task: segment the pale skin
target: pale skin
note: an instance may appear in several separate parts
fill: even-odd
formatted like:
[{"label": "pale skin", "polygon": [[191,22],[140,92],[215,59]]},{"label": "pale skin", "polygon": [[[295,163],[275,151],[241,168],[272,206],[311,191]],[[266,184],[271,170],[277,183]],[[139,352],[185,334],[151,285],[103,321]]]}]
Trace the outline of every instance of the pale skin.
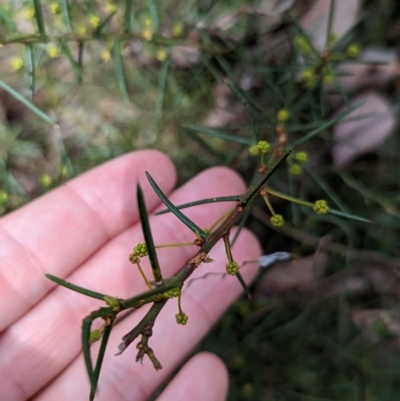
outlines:
[{"label": "pale skin", "polygon": [[[235,195],[245,192],[244,183],[237,174],[227,168],[217,167],[204,171],[182,187],[174,190],[177,173],[171,161],[161,152],[146,150],[131,153],[100,166],[84,174],[0,219],[0,379],[1,397],[9,401],[40,400],[88,400],[89,385],[81,352],[80,336],[82,319],[92,311],[104,305],[99,301],[57,286],[45,278],[44,273],[50,273],[84,287],[121,298],[135,295],[147,289],[135,266],[129,263],[128,256],[134,246],[143,240],[136,204],[136,183],[141,183],[149,213],[164,208],[147,181],[144,171],[148,171],[175,205],[208,197]],[[96,400],[146,400],[173,372],[229,306],[241,294],[242,289],[236,278],[209,275],[203,279],[193,281],[182,297],[182,309],[190,317],[186,327],[176,324],[177,303],[175,298],[169,301],[158,317],[150,344],[164,368],[156,372],[147,358],[141,364],[135,362],[136,351],[134,342],[121,356],[114,356],[122,336],[133,328],[147,311],[147,307],[139,309],[113,329],[102,368]],[[212,353],[201,353],[188,360],[158,399],[162,401],[171,400],[225,400],[229,378],[223,362]],[[193,241],[196,237],[175,216],[169,214],[149,218],[156,244]],[[159,249],[158,254],[163,275],[170,278],[195,252],[197,247]],[[233,205],[228,202],[185,209],[185,214],[202,228],[208,228]],[[240,264],[246,260],[256,260],[260,254],[260,246],[252,233],[244,230],[233,248],[234,259]],[[209,272],[223,272],[227,262],[222,241],[209,253],[214,263],[202,264],[192,277],[200,277]],[[243,267],[242,274],[248,283],[253,279],[258,267],[250,264]],[[143,266],[151,281],[151,271],[147,261],[143,260]],[[94,355],[97,350],[96,344],[92,348]]]}]

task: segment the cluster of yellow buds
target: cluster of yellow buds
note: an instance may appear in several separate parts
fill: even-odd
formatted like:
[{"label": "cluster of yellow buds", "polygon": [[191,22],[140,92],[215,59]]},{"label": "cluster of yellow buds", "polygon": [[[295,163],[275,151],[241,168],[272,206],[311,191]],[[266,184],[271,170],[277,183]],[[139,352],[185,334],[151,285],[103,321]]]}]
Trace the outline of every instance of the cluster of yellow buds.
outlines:
[{"label": "cluster of yellow buds", "polygon": [[280,227],[284,225],[285,223],[285,221],[282,215],[278,214],[274,214],[270,219],[271,224],[277,227]]},{"label": "cluster of yellow buds", "polygon": [[39,178],[39,182],[42,187],[47,188],[51,187],[53,181],[52,177],[48,174],[41,174]]},{"label": "cluster of yellow buds", "polygon": [[284,124],[289,120],[290,116],[289,110],[285,108],[281,109],[280,109],[277,114],[277,119],[280,123]]},{"label": "cluster of yellow buds", "polygon": [[0,206],[3,206],[8,202],[9,198],[9,194],[4,190],[0,190]]},{"label": "cluster of yellow buds", "polygon": [[227,273],[231,275],[235,275],[237,274],[239,270],[239,266],[236,262],[232,261],[233,262],[229,262],[226,266],[226,269]]},{"label": "cluster of yellow buds", "polygon": [[329,208],[326,200],[318,200],[314,202],[313,210],[318,214],[325,214],[328,212]]},{"label": "cluster of yellow buds", "polygon": [[175,315],[177,324],[186,325],[188,320],[188,316],[185,313],[181,312]]},{"label": "cluster of yellow buds", "polygon": [[301,174],[302,173],[302,169],[301,164],[306,163],[308,160],[308,153],[304,151],[299,151],[301,152],[297,152],[294,156],[294,160],[297,161],[289,167],[289,173],[292,175],[297,176]]},{"label": "cluster of yellow buds", "polygon": [[265,154],[269,152],[270,148],[270,144],[266,141],[262,141],[264,140],[260,141],[256,144],[255,145],[251,145],[249,149],[250,154],[254,156],[261,154]]},{"label": "cluster of yellow buds", "polygon": [[147,245],[144,243],[140,243],[135,247],[134,248],[134,253],[138,256],[143,257],[148,256],[148,254]]},{"label": "cluster of yellow buds", "polygon": [[335,77],[334,73],[328,65],[329,61],[336,61],[348,58],[354,58],[358,56],[361,50],[359,43],[351,43],[346,49],[345,53],[338,52],[334,47],[337,40],[337,36],[334,32],[329,35],[329,42],[319,57],[316,50],[313,51],[312,45],[309,39],[303,35],[296,37],[294,42],[297,47],[306,60],[307,58],[306,67],[302,73],[302,79],[307,88],[314,89],[318,82],[318,77],[321,76],[325,84],[330,84],[334,81]]},{"label": "cluster of yellow buds", "polygon": [[357,43],[352,43],[347,47],[346,52],[346,53],[349,57],[353,58],[357,57],[360,53],[361,49],[360,45]]},{"label": "cluster of yellow buds", "polygon": [[144,28],[142,32],[142,36],[148,41],[150,41],[152,38],[154,33],[153,24],[153,23],[150,17],[146,17],[143,22]]},{"label": "cluster of yellow buds", "polygon": [[133,252],[129,255],[129,259],[132,264],[137,264],[140,262],[140,258],[148,255],[148,252],[147,247],[145,243],[139,243],[138,245],[134,247]]}]

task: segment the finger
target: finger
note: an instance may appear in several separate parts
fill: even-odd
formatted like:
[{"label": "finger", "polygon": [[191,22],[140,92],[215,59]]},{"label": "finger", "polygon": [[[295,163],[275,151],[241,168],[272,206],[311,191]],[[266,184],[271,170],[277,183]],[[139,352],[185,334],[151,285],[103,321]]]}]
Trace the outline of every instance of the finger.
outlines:
[{"label": "finger", "polygon": [[[99,308],[99,301],[59,287],[47,297],[28,314],[15,323],[11,329],[5,332],[0,343],[0,352],[4,356],[0,361],[0,380],[2,372],[12,379],[7,381],[10,393],[16,393],[15,400],[21,400],[33,394],[63,369],[80,352],[80,328],[82,319],[91,310]],[[133,296],[146,288],[138,272],[128,261],[128,256],[134,244],[143,240],[140,224],[128,229],[113,239],[83,264],[68,280],[79,285],[104,293],[121,297]],[[200,196],[211,197],[242,192],[244,186],[242,180],[230,170],[225,168],[214,168],[198,176],[171,196],[172,201],[177,204],[196,199]],[[193,240],[196,236],[171,214],[153,217],[150,221],[156,244],[172,242]],[[170,277],[197,251],[195,246],[192,250],[186,248],[162,249],[159,253],[160,264],[165,277]],[[186,214],[203,227],[208,226],[233,205],[219,203],[188,209]],[[148,261],[143,261],[143,266],[149,270]]]},{"label": "finger", "polygon": [[[200,340],[243,290],[235,277],[230,276],[223,280],[210,275],[205,278],[203,282],[199,281],[184,293],[182,301],[184,312],[188,314],[189,320],[186,326],[177,325],[174,317],[177,312],[176,300],[170,300],[161,312],[156,321],[150,343],[157,357],[164,366],[162,370],[156,372],[147,358],[142,365],[133,362],[136,352],[133,344],[122,355],[115,357],[114,353],[118,346],[121,337],[132,329],[145,314],[147,310],[140,310],[130,318],[125,319],[113,329],[104,361],[99,383],[99,390],[96,401],[111,399],[117,394],[120,400],[140,401],[148,398],[151,394],[176,368],[184,357]],[[84,364],[80,356],[38,397],[37,401],[49,401],[62,394],[65,400],[71,399],[84,400],[89,391]],[[260,248],[257,240],[252,233],[243,230],[233,249],[237,262],[241,263],[245,260],[258,258],[260,252]],[[198,268],[206,272],[214,270],[221,272],[225,270],[226,258],[224,244],[220,241],[213,250],[212,255],[215,263],[202,265]],[[247,265],[242,268],[242,274],[247,282],[251,281],[255,276],[258,266]],[[73,382],[74,386],[69,385]]]},{"label": "finger", "polygon": [[189,360],[172,380],[156,401],[168,401],[172,400],[177,401],[205,401],[222,401],[226,399],[228,388],[228,372],[223,362],[215,355],[206,351],[196,355]]},{"label": "finger", "polygon": [[60,187],[0,220],[0,309],[1,313],[0,332],[36,304],[55,284],[43,279],[43,273],[50,271],[57,276],[66,277],[100,247],[113,237],[138,220],[138,214],[136,204],[136,183],[140,181],[145,193],[148,206],[151,210],[160,202],[144,175],[144,169],[150,169],[154,178],[165,192],[169,193],[175,183],[176,174],[173,164],[165,155],[159,152],[146,150],[132,153],[112,161],[90,171]]}]

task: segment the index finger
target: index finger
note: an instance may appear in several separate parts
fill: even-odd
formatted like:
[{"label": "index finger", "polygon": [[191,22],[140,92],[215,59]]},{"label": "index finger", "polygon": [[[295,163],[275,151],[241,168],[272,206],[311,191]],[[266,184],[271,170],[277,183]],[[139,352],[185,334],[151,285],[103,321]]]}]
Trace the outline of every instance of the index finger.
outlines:
[{"label": "index finger", "polygon": [[43,273],[51,269],[57,276],[66,277],[100,247],[138,220],[138,213],[136,205],[136,185],[139,180],[145,194],[147,206],[151,211],[160,201],[143,175],[143,171],[150,168],[155,179],[165,193],[169,193],[174,186],[176,179],[176,171],[171,161],[163,154],[157,151],[146,150],[128,154],[98,167],[69,182],[22,208],[0,219],[0,309],[2,317],[0,327],[1,331],[25,313],[42,298],[55,285],[42,277]]}]

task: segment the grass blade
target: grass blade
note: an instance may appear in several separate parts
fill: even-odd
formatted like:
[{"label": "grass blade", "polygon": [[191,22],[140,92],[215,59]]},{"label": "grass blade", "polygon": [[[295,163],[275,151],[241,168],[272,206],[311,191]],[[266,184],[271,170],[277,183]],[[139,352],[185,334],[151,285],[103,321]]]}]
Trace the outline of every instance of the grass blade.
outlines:
[{"label": "grass blade", "polygon": [[190,229],[195,233],[199,234],[203,239],[208,235],[186,216],[175,206],[174,206],[162,191],[156,183],[148,172],[145,173],[151,185],[156,193],[162,201],[172,213]]},{"label": "grass blade", "polygon": [[51,118],[38,108],[31,102],[25,98],[3,81],[0,78],[0,88],[2,88],[3,89],[29,109],[40,118],[44,120],[46,122],[51,125],[56,125],[56,121]]},{"label": "grass blade", "polygon": [[130,101],[125,74],[122,59],[120,51],[120,42],[115,40],[112,51],[113,54],[114,66],[119,86],[122,96],[123,100],[129,103]]},{"label": "grass blade", "polygon": [[41,36],[45,36],[46,34],[45,27],[40,0],[34,0],[34,4],[35,16],[39,32]]},{"label": "grass blade", "polygon": [[148,0],[148,5],[150,17],[152,21],[154,31],[157,33],[158,33],[159,29],[159,22],[157,8],[157,4],[155,0]]},{"label": "grass blade", "polygon": [[361,100],[363,101],[358,102],[353,106],[341,113],[339,115],[323,124],[319,127],[309,133],[302,138],[296,141],[292,144],[293,148],[307,141],[313,137],[317,135],[324,130],[328,128],[345,117],[346,116],[358,108],[365,103],[366,99]]},{"label": "grass blade", "polygon": [[325,180],[305,165],[302,166],[306,172],[325,192],[330,198],[333,202],[341,211],[346,213],[350,213],[350,211],[346,204],[343,202],[337,194],[329,185]]},{"label": "grass blade", "polygon": [[331,0],[330,3],[329,14],[328,19],[328,23],[326,35],[326,40],[325,47],[327,47],[330,45],[331,39],[332,27],[335,9],[335,0]]},{"label": "grass blade", "polygon": [[253,139],[241,137],[237,137],[232,135],[213,130],[203,127],[190,124],[184,126],[185,129],[204,134],[221,139],[235,142],[246,145],[252,145],[256,142]]},{"label": "grass blade", "polygon": [[60,48],[61,52],[65,55],[71,64],[77,75],[78,79],[78,81],[82,81],[84,77],[84,73],[82,68],[81,67],[78,62],[76,62],[74,58],[68,45],[62,40],[60,42]]},{"label": "grass blade", "polygon": [[170,58],[170,52],[168,48],[168,53],[167,58],[163,61],[159,77],[158,86],[158,94],[157,99],[155,105],[155,117],[157,124],[158,122],[162,116],[163,107],[164,101],[165,89],[168,75],[168,71]]},{"label": "grass blade", "polygon": [[124,29],[126,33],[130,33],[131,31],[131,24],[132,6],[132,0],[125,0],[124,22]]},{"label": "grass blade", "polygon": [[60,0],[60,5],[62,17],[64,23],[69,33],[73,32],[72,31],[72,28],[70,20],[69,11],[69,7],[68,0]]},{"label": "grass blade", "polygon": [[372,223],[370,220],[356,215],[349,213],[333,209],[329,209],[327,214],[331,214],[346,218],[352,220],[358,221],[366,223]]},{"label": "grass blade", "polygon": [[251,117],[253,126],[253,132],[255,140],[255,142],[259,142],[260,138],[259,130],[256,117],[249,103],[241,92],[233,83],[226,79],[224,81],[229,88],[245,107],[249,113]]},{"label": "grass blade", "polygon": [[29,78],[30,82],[31,94],[32,101],[33,101],[36,87],[36,78],[35,57],[35,50],[33,44],[30,44],[26,46],[26,56],[28,68]]},{"label": "grass blade", "polygon": [[150,262],[156,286],[163,285],[164,283],[157,256],[153,239],[149,222],[147,210],[142,190],[140,186],[141,185],[137,185],[137,200],[139,212],[142,228],[143,233],[148,252]]}]

